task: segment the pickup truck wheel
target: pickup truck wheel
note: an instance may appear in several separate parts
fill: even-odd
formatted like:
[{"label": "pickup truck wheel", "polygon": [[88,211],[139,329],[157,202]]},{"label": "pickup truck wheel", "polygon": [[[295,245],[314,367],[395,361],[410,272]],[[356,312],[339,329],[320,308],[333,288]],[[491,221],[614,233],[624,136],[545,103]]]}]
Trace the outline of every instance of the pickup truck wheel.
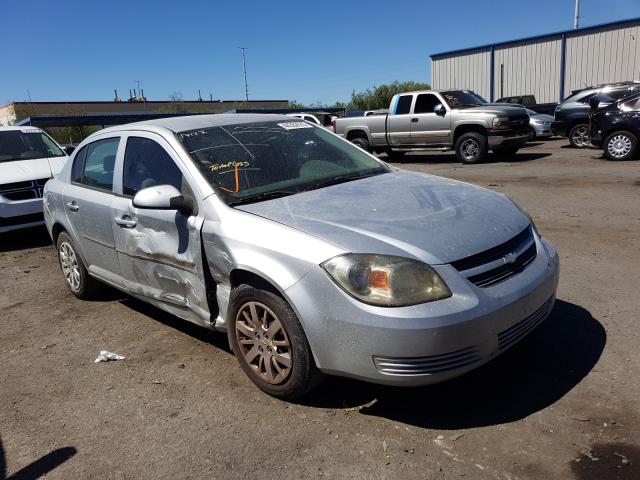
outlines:
[{"label": "pickup truck wheel", "polygon": [[272,292],[255,288],[248,285],[241,285],[232,291],[228,313],[228,335],[229,343],[241,367],[254,384],[268,394],[278,398],[291,400],[300,397],[319,384],[323,377],[316,367],[311,350],[299,320],[289,304],[280,296]]},{"label": "pickup truck wheel", "polygon": [[350,140],[353,144],[370,153],[372,150],[371,146],[367,138],[363,137],[357,137]]},{"label": "pickup truck wheel", "polygon": [[633,157],[637,149],[638,141],[637,137],[630,132],[624,131],[618,131],[607,136],[603,144],[605,157],[610,160],[628,160]]},{"label": "pickup truck wheel", "polygon": [[577,124],[570,129],[568,137],[571,145],[576,148],[584,148],[590,146],[589,132],[589,128],[588,124]]},{"label": "pickup truck wheel", "polygon": [[462,163],[469,164],[473,164],[481,162],[486,158],[488,149],[487,144],[487,139],[481,134],[474,132],[469,132],[460,136],[456,142],[455,148],[456,156]]},{"label": "pickup truck wheel", "polygon": [[515,155],[519,149],[519,147],[509,147],[507,148],[494,148],[493,151],[494,156],[495,156],[502,160],[506,160],[509,159]]}]

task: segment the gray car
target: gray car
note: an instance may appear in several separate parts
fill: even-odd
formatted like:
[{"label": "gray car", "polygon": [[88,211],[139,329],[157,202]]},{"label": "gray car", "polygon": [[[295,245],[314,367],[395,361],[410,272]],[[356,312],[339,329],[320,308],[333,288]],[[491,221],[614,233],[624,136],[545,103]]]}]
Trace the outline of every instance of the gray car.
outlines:
[{"label": "gray car", "polygon": [[290,117],[271,115],[203,115],[150,121],[104,129],[83,141],[59,175],[45,185],[44,200],[46,225],[55,243],[67,287],[79,298],[90,298],[105,283],[181,318],[218,331],[224,331],[243,370],[259,388],[272,395],[289,399],[299,397],[317,385],[323,373],[352,377],[383,384],[410,386],[439,382],[474,369],[512,346],[543,321],[553,308],[559,273],[558,255],[552,245],[539,234],[529,216],[505,196],[461,182],[395,169],[324,129]]},{"label": "gray car", "polygon": [[538,138],[546,138],[552,136],[551,125],[554,121],[554,117],[546,114],[541,114],[529,109],[525,109],[530,118],[529,127],[530,128],[528,141],[532,141]]}]

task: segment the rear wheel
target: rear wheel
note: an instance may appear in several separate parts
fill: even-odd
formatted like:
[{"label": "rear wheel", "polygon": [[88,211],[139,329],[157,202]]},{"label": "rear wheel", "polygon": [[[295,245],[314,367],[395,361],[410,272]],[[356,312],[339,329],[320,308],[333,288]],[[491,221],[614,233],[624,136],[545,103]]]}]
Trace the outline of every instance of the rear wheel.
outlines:
[{"label": "rear wheel", "polygon": [[582,124],[582,123],[574,126],[570,129],[569,134],[569,141],[572,146],[578,148],[584,148],[590,146],[589,131],[588,132],[589,127],[588,124]]},{"label": "rear wheel", "polygon": [[260,389],[273,396],[284,399],[294,399],[303,395],[320,383],[322,375],[317,369],[305,334],[294,311],[283,298],[269,291],[258,289],[248,285],[241,285],[233,291],[229,308],[228,332],[229,342],[243,370]]},{"label": "rear wheel", "polygon": [[57,250],[59,263],[65,279],[65,283],[73,295],[80,299],[88,299],[94,296],[98,290],[100,285],[98,281],[89,275],[82,261],[76,251],[76,248],[72,240],[67,233],[63,232],[58,236],[57,243]]},{"label": "rear wheel", "polygon": [[607,136],[603,145],[604,153],[607,159],[612,160],[627,160],[632,158],[637,150],[638,140],[637,138],[633,133],[625,131],[618,131]]},{"label": "rear wheel", "polygon": [[470,132],[461,135],[456,142],[455,148],[456,156],[462,163],[469,164],[478,163],[486,159],[488,148],[486,139],[482,134],[474,132]]},{"label": "rear wheel", "polygon": [[372,148],[367,138],[365,137],[357,137],[350,140],[353,144],[368,152],[372,152]]}]

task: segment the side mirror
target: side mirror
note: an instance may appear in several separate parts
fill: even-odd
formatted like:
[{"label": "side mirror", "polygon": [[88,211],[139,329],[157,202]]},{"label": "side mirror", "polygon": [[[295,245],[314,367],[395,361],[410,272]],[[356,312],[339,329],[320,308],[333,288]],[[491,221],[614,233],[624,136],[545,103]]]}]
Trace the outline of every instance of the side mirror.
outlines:
[{"label": "side mirror", "polygon": [[446,114],[446,110],[444,106],[441,104],[439,104],[434,107],[434,113],[437,115],[443,116]]},{"label": "side mirror", "polygon": [[133,198],[133,204],[135,208],[166,210],[176,210],[187,216],[193,215],[196,206],[193,198],[189,196],[184,196],[174,187],[170,185],[159,185],[140,190]]},{"label": "side mirror", "polygon": [[69,156],[74,152],[76,147],[72,146],[65,146],[64,148],[63,146],[63,151]]}]

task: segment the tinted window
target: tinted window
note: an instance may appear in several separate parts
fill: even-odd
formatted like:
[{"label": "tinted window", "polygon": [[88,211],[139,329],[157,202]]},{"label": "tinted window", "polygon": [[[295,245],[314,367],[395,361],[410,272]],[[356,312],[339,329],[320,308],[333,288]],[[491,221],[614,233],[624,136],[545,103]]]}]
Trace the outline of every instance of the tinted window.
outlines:
[{"label": "tinted window", "polygon": [[425,113],[434,113],[435,106],[441,103],[439,99],[433,94],[421,94],[417,96],[416,104],[414,110],[414,114]]},{"label": "tinted window", "polygon": [[86,154],[87,147],[83,147],[74,157],[74,162],[72,167],[71,178],[72,182],[76,182],[80,183],[82,180],[82,176],[84,168],[84,162]]},{"label": "tinted window", "polygon": [[52,139],[39,129],[34,128],[23,130],[9,130],[0,132],[0,162],[22,160],[40,158],[65,156],[66,155],[57,145]]},{"label": "tinted window", "polygon": [[395,114],[399,115],[402,114],[406,114],[410,113],[411,106],[413,95],[404,95],[399,97],[396,105]]},{"label": "tinted window", "polygon": [[235,203],[259,199],[258,195],[269,194],[282,196],[322,187],[326,182],[335,183],[388,172],[388,168],[360,149],[321,128],[315,128],[303,121],[290,119],[284,120],[225,125],[180,132],[178,136],[194,162],[209,182],[227,203]]},{"label": "tinted window", "polygon": [[161,145],[150,139],[139,137],[128,137],[125,153],[123,177],[123,193],[132,196],[142,189],[158,185],[171,185],[182,191],[183,176],[172,158]]},{"label": "tinted window", "polygon": [[481,105],[486,102],[478,95],[470,91],[463,90],[461,91],[452,91],[442,92],[442,95],[451,108],[462,108],[470,106]]},{"label": "tinted window", "polygon": [[87,151],[83,170],[82,183],[89,186],[107,190],[112,190],[114,168],[119,138],[108,138],[110,139],[100,140],[92,143],[87,146]]},{"label": "tinted window", "polygon": [[605,94],[609,96],[615,100],[619,100],[624,98],[633,94],[637,91],[637,88],[631,87],[625,87],[627,88],[611,90],[611,91]]}]

